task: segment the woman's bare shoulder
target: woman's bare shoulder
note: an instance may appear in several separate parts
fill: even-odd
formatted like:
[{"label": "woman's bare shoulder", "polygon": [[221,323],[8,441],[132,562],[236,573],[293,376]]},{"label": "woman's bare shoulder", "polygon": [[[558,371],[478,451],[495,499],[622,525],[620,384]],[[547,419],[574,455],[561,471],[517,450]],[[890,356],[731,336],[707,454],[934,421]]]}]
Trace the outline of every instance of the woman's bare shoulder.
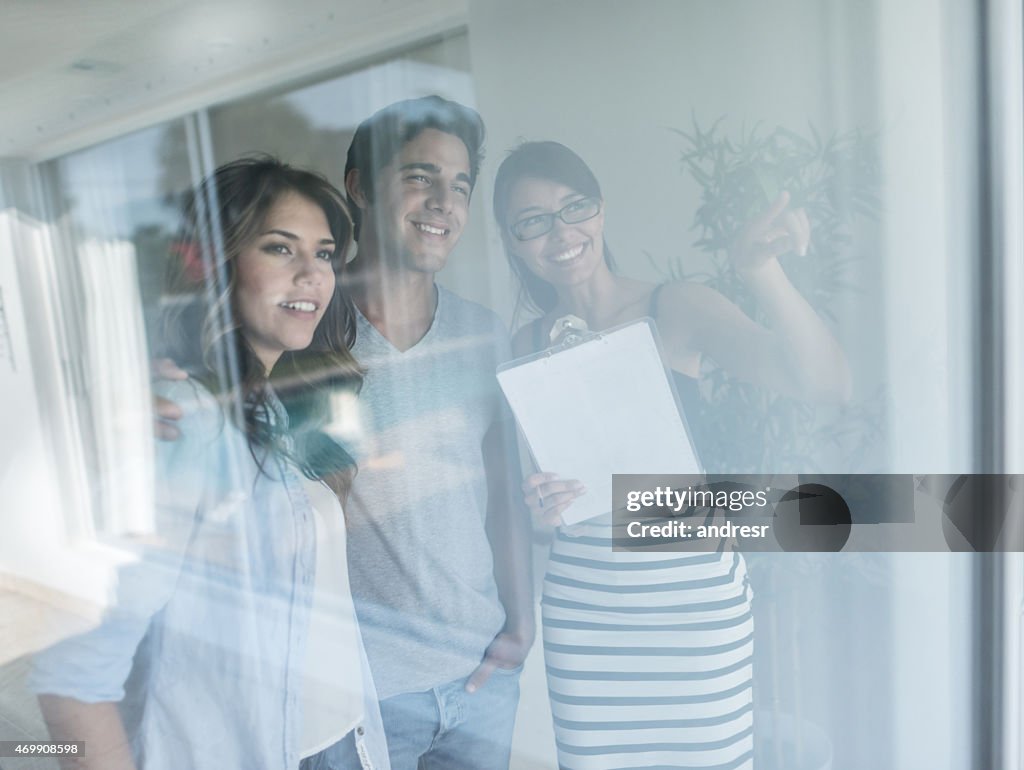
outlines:
[{"label": "woman's bare shoulder", "polygon": [[692,358],[704,349],[711,333],[723,320],[727,320],[736,309],[724,296],[710,287],[690,281],[677,281],[663,285],[657,298],[656,320],[663,339],[671,350],[675,351],[682,361],[675,367],[688,372],[693,365]]},{"label": "woman's bare shoulder", "polygon": [[730,304],[722,294],[708,286],[692,281],[674,281],[664,285],[660,290],[657,305],[657,314],[661,319],[691,322],[719,310],[722,306]]},{"label": "woman's bare shoulder", "polygon": [[651,311],[662,324],[683,324],[689,327],[700,318],[729,300],[710,287],[690,281],[674,281],[654,289],[656,296],[652,295],[656,300],[651,302],[652,306]]},{"label": "woman's bare shoulder", "polygon": [[710,287],[695,281],[683,280],[676,280],[668,283],[664,285],[664,291],[678,299],[693,299],[700,302],[708,301],[711,298],[721,297],[722,295],[714,289]]}]

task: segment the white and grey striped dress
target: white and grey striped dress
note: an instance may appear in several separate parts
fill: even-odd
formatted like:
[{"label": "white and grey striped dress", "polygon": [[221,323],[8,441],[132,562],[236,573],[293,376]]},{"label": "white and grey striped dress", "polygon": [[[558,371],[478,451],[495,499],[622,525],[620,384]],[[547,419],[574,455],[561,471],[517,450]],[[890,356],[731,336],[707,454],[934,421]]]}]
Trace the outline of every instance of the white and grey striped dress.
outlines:
[{"label": "white and grey striped dress", "polygon": [[753,624],[745,563],[739,552],[683,553],[649,553],[612,552],[610,524],[586,523],[556,533],[545,579],[543,601],[543,641],[560,768],[568,770],[653,770],[657,768],[750,769],[753,765],[752,666]]}]

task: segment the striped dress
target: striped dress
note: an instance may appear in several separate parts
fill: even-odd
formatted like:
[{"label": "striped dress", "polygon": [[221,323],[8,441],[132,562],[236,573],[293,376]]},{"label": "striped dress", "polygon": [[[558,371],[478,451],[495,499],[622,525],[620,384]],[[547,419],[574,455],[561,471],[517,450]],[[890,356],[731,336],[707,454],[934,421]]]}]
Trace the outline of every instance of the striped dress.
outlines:
[{"label": "striped dress", "polygon": [[544,583],[543,606],[543,643],[560,768],[571,770],[612,770],[668,768],[728,769],[753,767],[752,679],[753,625],[745,562],[738,552],[684,553],[612,552],[610,524],[585,523],[556,532]]},{"label": "striped dress", "polygon": [[[752,595],[742,554],[723,548],[720,552],[698,553],[613,552],[611,522],[598,519],[557,530],[551,549],[542,599],[542,629],[549,693],[560,768],[567,770],[645,770],[696,768],[703,770],[751,770],[753,766],[753,714],[752,681],[753,641]],[[698,450],[716,431],[701,423],[700,395],[696,379],[672,371],[673,380]],[[541,321],[534,322],[534,347],[539,350],[547,344]],[[656,319],[661,285],[652,293],[648,315]]]}]

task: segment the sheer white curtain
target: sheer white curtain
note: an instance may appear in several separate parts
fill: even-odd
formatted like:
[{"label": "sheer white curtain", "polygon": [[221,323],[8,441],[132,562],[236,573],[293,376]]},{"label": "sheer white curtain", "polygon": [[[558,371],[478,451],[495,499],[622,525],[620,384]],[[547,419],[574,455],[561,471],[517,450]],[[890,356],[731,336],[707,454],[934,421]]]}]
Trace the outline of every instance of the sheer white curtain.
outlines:
[{"label": "sheer white curtain", "polygon": [[42,226],[11,207],[0,212],[0,375],[0,500],[0,528],[5,534],[0,540],[0,573],[24,574],[27,561],[24,557],[34,551],[36,556],[44,541],[61,531],[54,524],[54,518],[60,515],[59,483],[44,431],[38,387],[30,353],[30,346],[37,342],[38,328],[30,328],[19,280],[18,266],[15,254],[37,242]]},{"label": "sheer white curtain", "polygon": [[[77,394],[81,387],[61,328],[64,309],[53,281],[52,227],[11,206],[0,211],[0,291],[3,295],[4,349],[0,361],[0,551],[0,589],[36,601],[31,615],[12,617],[0,651],[0,664],[37,650],[60,637],[82,630],[76,616],[94,622],[111,594],[115,566],[125,557],[114,550],[98,546],[93,512],[96,499],[94,473],[87,472],[85,438],[80,417],[84,406]],[[52,614],[48,607],[59,607],[66,611]]]},{"label": "sheer white curtain", "polygon": [[149,381],[149,360],[136,265],[135,249],[131,243],[115,240],[88,239],[77,250],[84,298],[84,334],[87,346],[84,367],[96,451],[97,477],[94,491],[97,497],[97,523],[105,534],[116,535],[152,532],[154,520],[152,490],[153,464],[153,422]]}]

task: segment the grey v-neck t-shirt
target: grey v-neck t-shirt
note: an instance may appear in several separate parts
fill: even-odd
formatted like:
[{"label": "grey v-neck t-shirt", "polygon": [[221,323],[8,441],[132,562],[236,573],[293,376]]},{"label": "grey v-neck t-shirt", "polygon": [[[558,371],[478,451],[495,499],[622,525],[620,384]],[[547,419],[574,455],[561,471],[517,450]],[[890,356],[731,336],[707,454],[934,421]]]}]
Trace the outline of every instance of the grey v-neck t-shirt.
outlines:
[{"label": "grey v-neck t-shirt", "polygon": [[399,351],[357,311],[357,337],[353,354],[368,371],[358,400],[355,455],[359,468],[346,509],[351,586],[371,668],[380,698],[426,690],[469,674],[478,665],[487,646],[504,625],[506,615],[497,595],[491,547],[485,532],[487,489],[481,446],[485,434],[497,419],[511,419],[495,378],[496,367],[510,357],[507,330],[494,313],[439,286],[435,319],[426,335],[408,351]]}]

